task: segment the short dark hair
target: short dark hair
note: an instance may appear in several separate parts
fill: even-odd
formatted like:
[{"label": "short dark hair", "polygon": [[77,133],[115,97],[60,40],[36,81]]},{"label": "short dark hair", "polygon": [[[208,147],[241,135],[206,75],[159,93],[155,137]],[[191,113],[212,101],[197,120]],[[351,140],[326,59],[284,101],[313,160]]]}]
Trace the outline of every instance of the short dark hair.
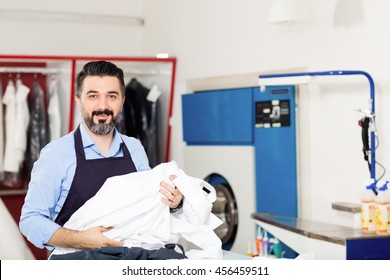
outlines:
[{"label": "short dark hair", "polygon": [[125,91],[124,76],[123,70],[112,63],[107,61],[92,61],[85,64],[82,69],[78,74],[76,80],[76,96],[81,97],[82,87],[84,80],[87,76],[101,76],[99,77],[110,76],[117,77],[119,81],[122,97],[126,96],[125,95]]}]

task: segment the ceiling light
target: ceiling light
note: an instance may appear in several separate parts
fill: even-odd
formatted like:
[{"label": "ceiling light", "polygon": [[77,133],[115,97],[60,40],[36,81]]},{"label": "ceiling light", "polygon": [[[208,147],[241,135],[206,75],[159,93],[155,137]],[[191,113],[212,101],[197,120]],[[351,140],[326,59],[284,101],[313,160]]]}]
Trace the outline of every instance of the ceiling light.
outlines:
[{"label": "ceiling light", "polygon": [[0,19],[23,20],[46,21],[76,22],[90,23],[111,24],[133,26],[140,26],[144,25],[144,19],[139,17],[133,16],[120,15],[98,14],[77,13],[69,12],[46,11],[28,10],[0,10]]},{"label": "ceiling light", "polygon": [[310,10],[310,6],[308,0],[272,0],[272,3],[270,7],[269,15],[268,20],[270,23],[283,24],[289,24],[309,22],[311,21]]},{"label": "ceiling light", "polygon": [[156,58],[169,58],[169,54],[167,53],[158,53],[157,55],[156,53]]}]

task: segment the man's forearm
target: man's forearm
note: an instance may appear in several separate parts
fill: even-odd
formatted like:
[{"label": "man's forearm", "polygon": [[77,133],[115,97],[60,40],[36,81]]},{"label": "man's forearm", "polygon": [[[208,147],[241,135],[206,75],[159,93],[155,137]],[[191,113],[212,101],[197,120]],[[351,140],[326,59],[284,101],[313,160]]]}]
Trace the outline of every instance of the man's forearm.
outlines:
[{"label": "man's forearm", "polygon": [[112,227],[107,228],[102,226],[96,226],[89,229],[85,231],[78,231],[60,227],[60,228],[55,231],[53,235],[50,239],[47,244],[56,247],[70,248],[83,249],[91,249],[100,248],[106,246],[122,246],[124,242],[114,240],[109,238],[104,235],[104,233],[112,229]]},{"label": "man's forearm", "polygon": [[54,247],[73,248],[81,249],[84,248],[82,244],[82,232],[68,229],[61,227],[54,232],[54,233],[50,239],[47,244]]}]

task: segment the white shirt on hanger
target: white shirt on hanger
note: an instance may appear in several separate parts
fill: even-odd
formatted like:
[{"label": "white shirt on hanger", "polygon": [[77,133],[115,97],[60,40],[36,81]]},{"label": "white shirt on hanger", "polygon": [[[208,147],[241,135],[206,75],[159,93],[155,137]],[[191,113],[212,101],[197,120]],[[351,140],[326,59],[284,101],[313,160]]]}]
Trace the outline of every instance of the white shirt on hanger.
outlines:
[{"label": "white shirt on hanger", "polygon": [[50,82],[48,90],[49,90],[49,94],[48,115],[49,121],[50,137],[50,141],[56,140],[56,139],[60,138],[61,134],[61,122],[60,105],[58,89],[58,84],[57,80],[53,79]]},{"label": "white shirt on hanger", "polygon": [[15,142],[16,158],[18,162],[19,166],[21,166],[25,158],[25,153],[27,146],[27,132],[30,120],[30,116],[27,99],[30,90],[27,86],[23,85],[22,81],[18,78],[16,82],[16,98],[15,96],[16,106],[15,133]]},{"label": "white shirt on hanger", "polygon": [[18,172],[19,168],[19,164],[17,159],[15,145],[15,129],[16,107],[16,92],[14,84],[11,80],[9,80],[3,98],[3,104],[6,106],[5,111],[5,132],[6,136],[5,141],[4,166],[4,171],[9,172]]},{"label": "white shirt on hanger", "polygon": [[[199,247],[201,249],[192,249],[186,252],[187,257],[191,259],[222,259],[222,245],[221,241],[212,229],[222,224],[221,220],[211,213],[212,204],[216,199],[216,193],[214,188],[202,180],[188,176],[173,161],[168,163],[162,163],[151,170],[139,172],[108,178],[96,195],[89,200],[73,214],[63,227],[78,230],[85,230],[95,226],[114,227],[109,231],[103,233],[108,237],[117,240],[124,241],[124,246],[131,247],[136,246],[149,249],[161,247],[167,243],[177,243],[180,237]],[[169,175],[176,175],[176,179],[172,180],[175,185],[184,194],[184,203],[182,209],[174,213],[170,213],[169,207],[161,201],[160,182],[164,180],[169,180]],[[62,254],[77,251],[74,249],[56,248],[52,254]]]}]

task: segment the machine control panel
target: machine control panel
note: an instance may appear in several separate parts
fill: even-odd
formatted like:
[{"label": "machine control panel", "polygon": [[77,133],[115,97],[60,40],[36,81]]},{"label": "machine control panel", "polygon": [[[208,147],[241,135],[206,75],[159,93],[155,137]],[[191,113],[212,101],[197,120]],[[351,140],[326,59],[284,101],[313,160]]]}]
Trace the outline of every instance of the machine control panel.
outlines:
[{"label": "machine control panel", "polygon": [[255,103],[256,106],[255,110],[256,116],[256,122],[255,124],[256,128],[269,128],[274,127],[274,128],[286,126],[290,126],[290,100],[271,100],[269,101],[259,101]]}]

